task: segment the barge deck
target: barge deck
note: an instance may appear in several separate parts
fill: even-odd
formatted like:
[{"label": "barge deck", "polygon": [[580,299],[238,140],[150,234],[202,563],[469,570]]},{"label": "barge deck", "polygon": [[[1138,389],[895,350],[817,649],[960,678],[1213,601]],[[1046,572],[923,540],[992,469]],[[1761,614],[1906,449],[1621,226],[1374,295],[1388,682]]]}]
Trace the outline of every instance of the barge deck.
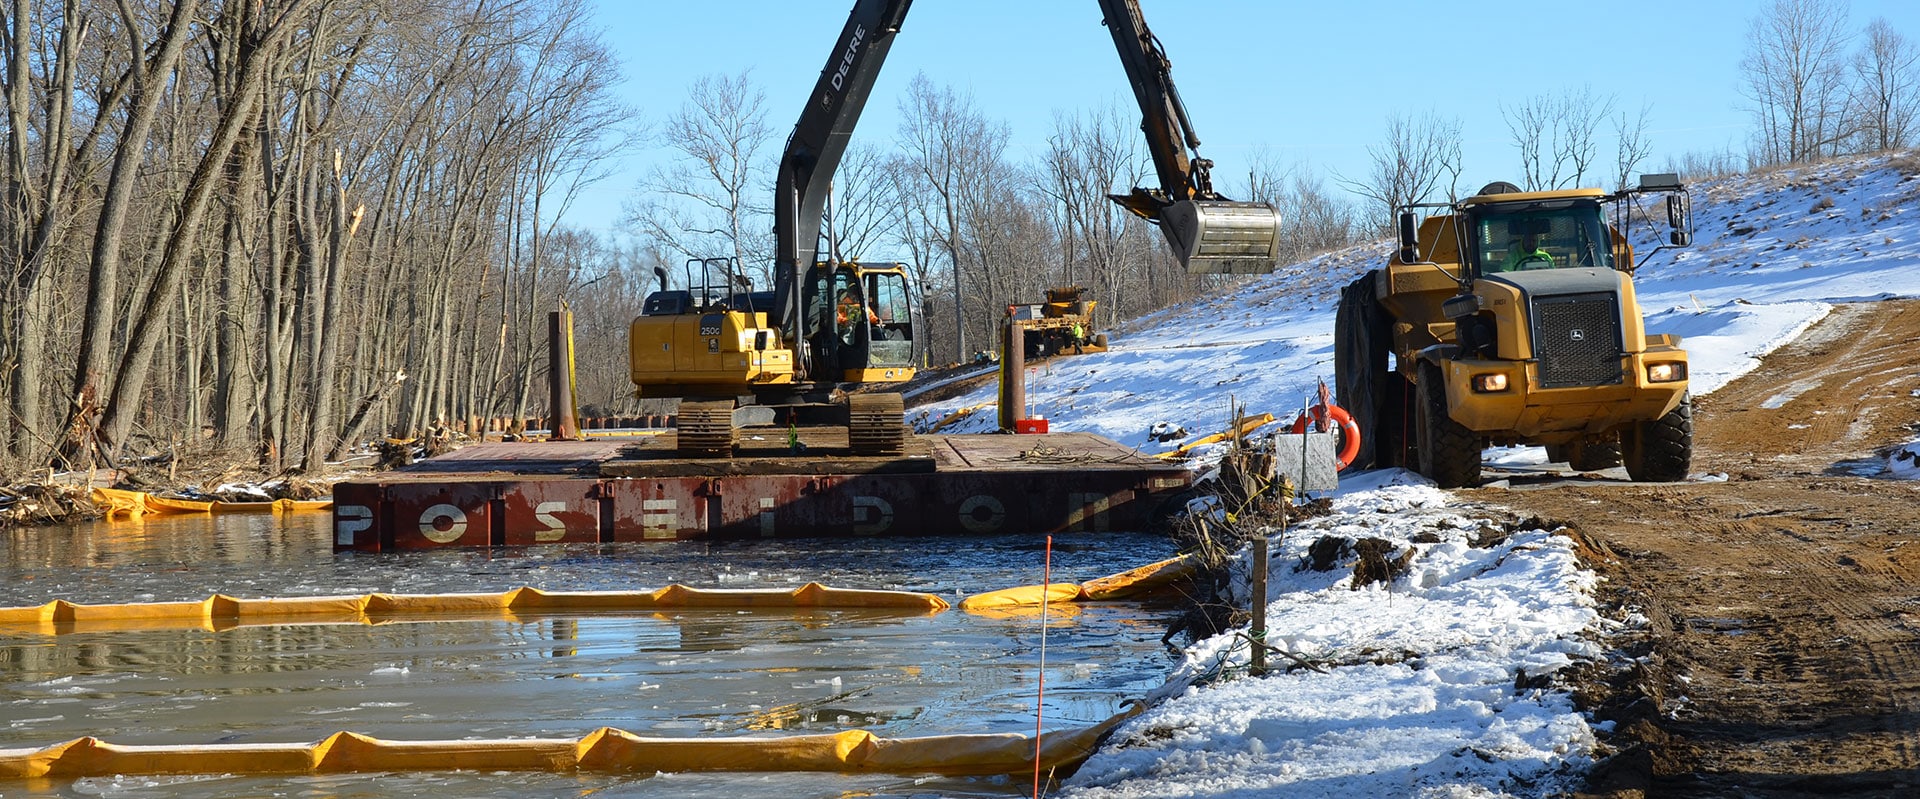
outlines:
[{"label": "barge deck", "polygon": [[744,436],[733,459],[679,458],[672,432],[637,439],[475,444],[404,468],[335,486],[335,550],[373,551],[568,543],[807,537],[1099,532],[1145,529],[1192,480],[1186,467],[1149,457],[1093,434],[910,436],[904,456],[856,457],[847,453],[844,430],[816,428],[800,430],[799,448],[779,429]]}]

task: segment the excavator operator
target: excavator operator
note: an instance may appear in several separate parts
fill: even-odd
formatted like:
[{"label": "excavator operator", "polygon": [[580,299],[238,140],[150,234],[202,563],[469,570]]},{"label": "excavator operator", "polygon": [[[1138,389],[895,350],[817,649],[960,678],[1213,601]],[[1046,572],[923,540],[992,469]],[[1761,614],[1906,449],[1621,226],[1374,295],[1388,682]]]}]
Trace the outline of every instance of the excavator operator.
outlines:
[{"label": "excavator operator", "polygon": [[852,291],[844,289],[839,292],[837,300],[836,318],[842,340],[851,344],[854,334],[854,324],[860,319],[863,309],[867,324],[878,327],[880,321],[878,316],[870,307],[864,308]]}]

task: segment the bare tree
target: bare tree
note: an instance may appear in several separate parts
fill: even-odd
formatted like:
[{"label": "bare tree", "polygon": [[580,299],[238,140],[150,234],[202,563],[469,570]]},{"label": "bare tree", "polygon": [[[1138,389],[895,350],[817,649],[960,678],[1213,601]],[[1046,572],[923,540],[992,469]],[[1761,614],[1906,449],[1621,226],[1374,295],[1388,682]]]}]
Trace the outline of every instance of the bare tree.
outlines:
[{"label": "bare tree", "polygon": [[1582,185],[1598,153],[1594,130],[1613,112],[1614,97],[1596,98],[1589,86],[1578,89],[1538,95],[1501,108],[1516,148],[1520,152],[1522,187],[1529,190],[1547,190]]},{"label": "bare tree", "polygon": [[1834,154],[1849,132],[1845,124],[1847,96],[1845,53],[1851,38],[1846,28],[1847,8],[1844,0],[1772,0],[1750,24],[1747,49],[1741,63],[1743,92],[1754,105],[1756,160],[1764,164],[1809,162]]},{"label": "bare tree", "polygon": [[[6,158],[0,162],[0,241],[9,263],[0,273],[0,351],[0,393],[7,395],[12,434],[0,439],[0,456],[9,451],[25,461],[51,446],[45,409],[48,392],[46,345],[52,307],[47,296],[50,261],[76,215],[74,170],[75,92],[81,52],[92,29],[76,1],[42,6],[43,24],[35,27],[35,3],[15,0],[9,27],[4,23],[6,47],[0,49],[0,80],[7,109]],[[41,75],[29,71],[37,50],[51,42],[51,65],[43,56]],[[109,108],[119,104],[110,96],[94,100]],[[45,119],[33,118],[35,108],[45,108]],[[59,24],[49,24],[55,10],[59,11]]]},{"label": "bare tree", "polygon": [[1862,138],[1863,149],[1881,152],[1907,147],[1915,131],[1916,118],[1920,116],[1920,51],[1911,40],[1894,30],[1884,18],[1876,18],[1867,25],[1863,47],[1853,58],[1853,73],[1856,84],[1854,103],[1858,129]]},{"label": "bare tree", "polygon": [[[1110,193],[1123,192],[1140,183],[1147,172],[1139,139],[1114,106],[1103,106],[1085,116],[1056,114],[1039,189],[1050,200],[1062,257],[1057,284],[1085,284],[1095,289],[1109,325],[1128,307],[1125,298],[1152,296],[1156,277],[1151,259],[1134,258],[1125,250],[1127,226],[1135,224],[1133,215],[1106,197]],[[1143,291],[1121,292],[1130,283],[1136,284]],[[1034,297],[1043,286],[1033,286]]]},{"label": "bare tree", "polygon": [[[966,205],[1001,196],[992,181],[1010,134],[1005,125],[988,121],[974,106],[970,98],[955,94],[950,87],[936,87],[924,73],[915,75],[900,103],[902,116],[898,145],[907,164],[911,165],[912,183],[903,186],[907,209],[920,220],[914,228],[932,237],[948,260],[951,291],[954,301],[955,360],[966,360],[965,260],[962,255]],[[921,282],[923,293],[930,293],[931,282]]]},{"label": "bare tree", "polygon": [[1392,231],[1394,210],[1408,204],[1428,201],[1444,188],[1447,199],[1454,199],[1462,166],[1461,123],[1456,119],[1444,118],[1431,111],[1415,119],[1397,114],[1388,117],[1385,143],[1367,147],[1371,165],[1367,176],[1358,180],[1341,178],[1339,182],[1376,204],[1375,224],[1380,232]]},{"label": "bare tree", "polygon": [[132,317],[125,350],[103,409],[99,428],[104,450],[115,452],[132,429],[169,310],[168,301],[177,292],[214,190],[218,187],[218,172],[236,146],[241,132],[257,112],[255,102],[284,41],[298,26],[316,0],[287,0],[284,6],[263,8],[263,15],[252,27],[253,45],[243,50],[236,102],[224,109],[212,137],[188,181],[178,217],[169,230],[159,266],[138,312]]},{"label": "bare tree", "polygon": [[1246,195],[1250,201],[1273,203],[1280,210],[1282,219],[1281,262],[1295,261],[1352,243],[1360,224],[1350,203],[1327,189],[1322,179],[1309,168],[1281,167],[1268,153],[1259,152],[1251,160]]},{"label": "bare tree", "polygon": [[766,201],[772,181],[765,178],[756,157],[774,135],[766,120],[764,95],[745,72],[735,76],[704,76],[695,80],[686,103],[657,132],[658,141],[674,153],[677,160],[641,181],[643,198],[629,209],[628,222],[638,233],[659,241],[688,258],[724,255],[736,258],[743,267],[753,269],[764,284],[770,284],[771,239]]},{"label": "bare tree", "polygon": [[1651,156],[1652,144],[1646,135],[1651,105],[1643,105],[1632,118],[1623,110],[1614,119],[1614,130],[1616,138],[1615,182],[1613,187],[1617,190],[1626,188],[1632,174],[1647,157]]},{"label": "bare tree", "polygon": [[894,195],[898,185],[888,174],[888,154],[879,148],[855,142],[848,146],[836,171],[832,187],[831,214],[825,229],[843,258],[854,261],[864,258],[885,241],[896,216],[898,201]]},{"label": "bare tree", "polygon": [[[176,4],[148,54],[139,32],[142,22],[128,4],[121,4],[121,23],[134,48],[126,70],[131,92],[127,117],[104,193],[93,242],[85,316],[81,329],[80,351],[73,380],[67,430],[89,431],[99,410],[96,397],[110,376],[105,373],[113,355],[112,344],[117,327],[116,311],[122,252],[128,239],[122,232],[133,206],[135,185],[148,149],[145,144],[171,74],[185,49],[198,7],[198,0],[182,0]],[[72,440],[68,444],[70,454],[86,442]]]}]

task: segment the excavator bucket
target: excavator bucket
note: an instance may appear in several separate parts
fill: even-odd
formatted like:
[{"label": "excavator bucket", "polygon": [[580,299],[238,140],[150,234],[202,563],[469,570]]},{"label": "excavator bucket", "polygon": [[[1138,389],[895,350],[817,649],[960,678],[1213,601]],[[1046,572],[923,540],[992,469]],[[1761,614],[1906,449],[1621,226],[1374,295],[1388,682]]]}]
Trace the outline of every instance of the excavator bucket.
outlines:
[{"label": "excavator bucket", "polygon": [[1281,216],[1272,204],[1215,200],[1181,200],[1159,210],[1161,229],[1187,272],[1198,274],[1268,274],[1276,268],[1279,257]]}]

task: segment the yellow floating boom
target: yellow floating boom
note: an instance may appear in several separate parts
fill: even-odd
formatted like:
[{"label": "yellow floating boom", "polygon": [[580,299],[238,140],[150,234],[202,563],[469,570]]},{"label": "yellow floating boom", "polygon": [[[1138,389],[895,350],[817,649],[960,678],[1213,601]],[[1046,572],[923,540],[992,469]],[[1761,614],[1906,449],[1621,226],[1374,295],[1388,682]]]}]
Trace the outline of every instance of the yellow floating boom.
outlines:
[{"label": "yellow floating boom", "polygon": [[300,624],[382,623],[449,618],[511,618],[525,614],[556,614],[574,612],[625,612],[683,608],[887,608],[930,613],[947,609],[948,603],[935,595],[911,592],[830,588],[814,582],[792,589],[697,589],[675,584],[648,592],[548,592],[526,586],[499,593],[390,594],[242,599],[218,594],[201,601],[109,604],[80,604],[58,599],[38,606],[0,608],[0,630],[24,630],[48,634],[110,630],[189,629],[222,630],[245,626]]},{"label": "yellow floating boom", "polygon": [[[602,728],[579,739],[522,739],[390,741],[342,731],[317,742],[293,744],[117,745],[90,736],[41,748],[0,750],[0,779],[75,778],[121,775],[203,774],[247,774],[251,775],[444,770],[645,773],[668,772],[814,772],[924,774],[975,776],[1033,773],[1036,753],[1033,737],[1016,733],[884,738],[861,729],[825,734],[761,738],[647,738],[613,728]],[[1045,733],[1037,754],[1041,770],[1069,769],[1084,761],[1106,733],[1144,708],[1137,705],[1094,726]]]}]

